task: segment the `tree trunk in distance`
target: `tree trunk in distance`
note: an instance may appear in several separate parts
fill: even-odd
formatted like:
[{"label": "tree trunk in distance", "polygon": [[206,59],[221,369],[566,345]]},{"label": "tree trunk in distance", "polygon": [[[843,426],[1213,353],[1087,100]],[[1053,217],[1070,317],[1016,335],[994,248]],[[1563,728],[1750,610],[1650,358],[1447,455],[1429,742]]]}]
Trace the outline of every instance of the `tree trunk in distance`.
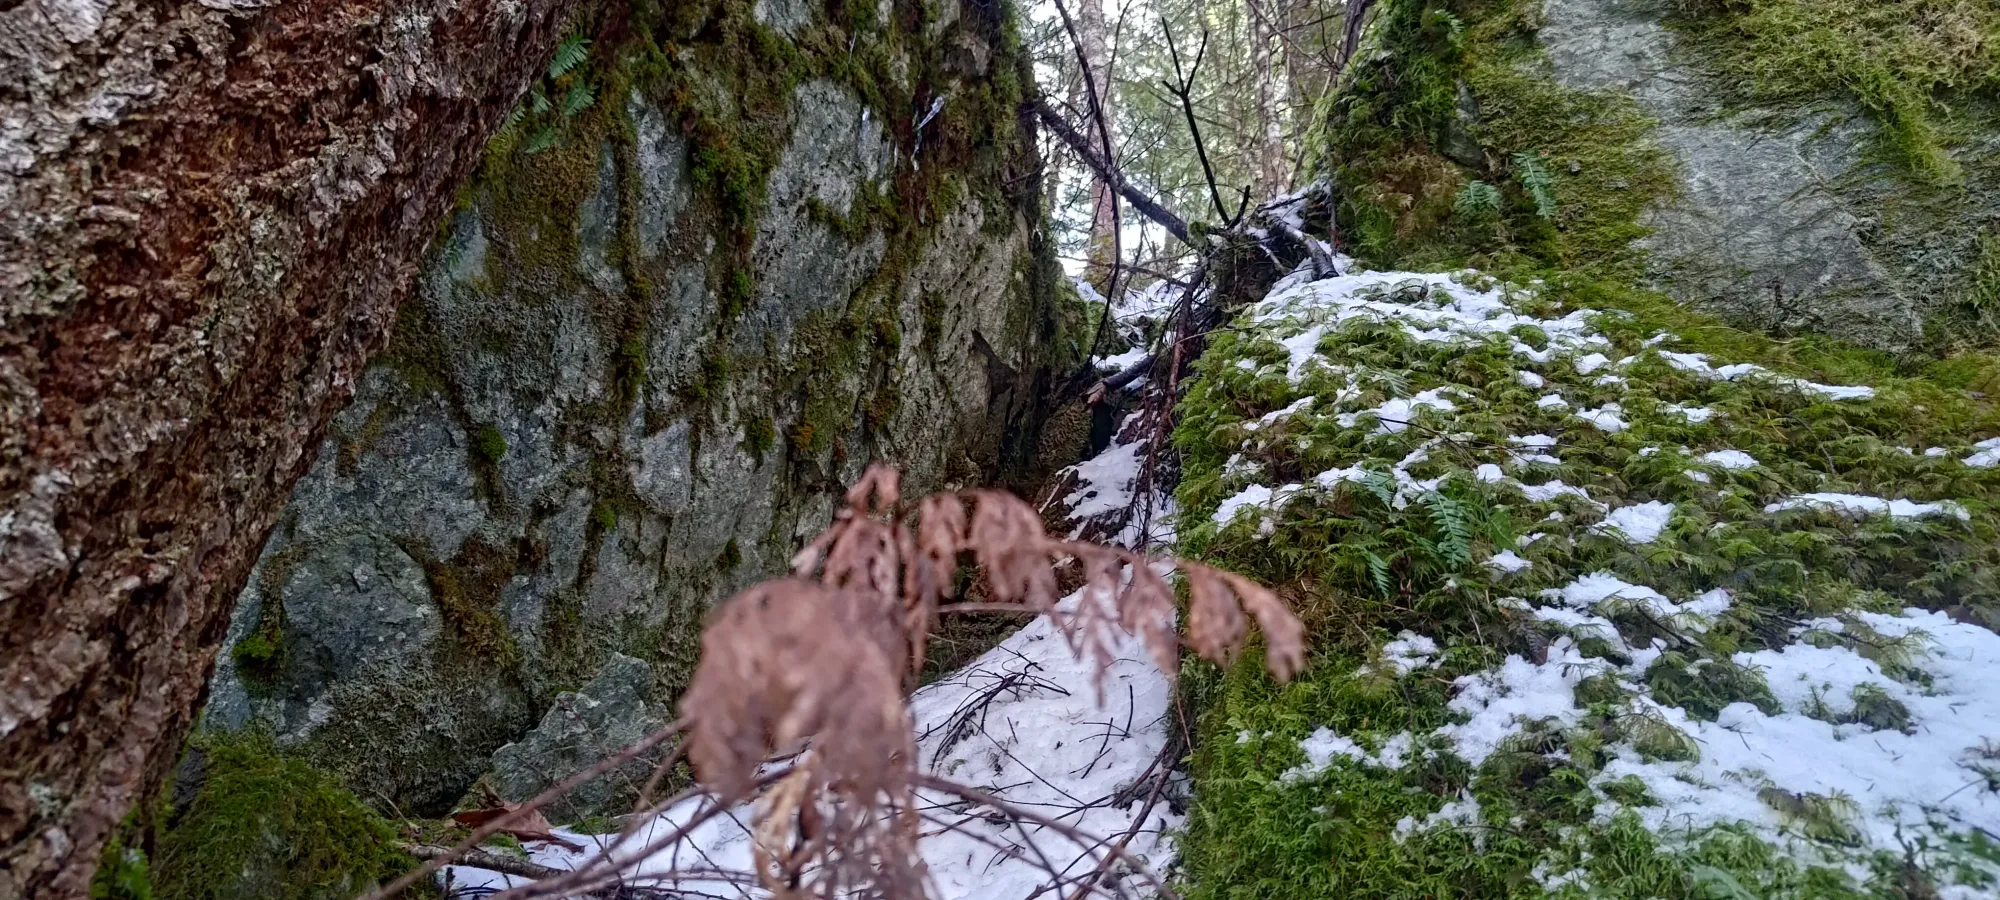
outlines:
[{"label": "tree trunk in distance", "polygon": [[295,482],[309,466],[329,417],[348,399],[365,358],[381,347],[422,254],[495,126],[546,62],[576,0],[0,0],[0,774],[0,900],[83,898],[109,832],[162,778],[199,705],[236,596]]},{"label": "tree trunk in distance", "polygon": [[[1104,118],[1105,134],[1110,136],[1111,148],[1095,147],[1107,161],[1116,166],[1118,140],[1108,41],[1108,32],[1102,0],[1079,0],[1076,26],[1082,51],[1089,68],[1089,79],[1079,79],[1079,84],[1094,84],[1098,95],[1098,106]],[[1091,194],[1092,219],[1088,256],[1089,264],[1087,277],[1101,292],[1109,290],[1110,273],[1117,260],[1113,258],[1115,220],[1112,187],[1102,179],[1094,179]],[[1088,97],[1078,107],[1086,116],[1091,113]],[[1103,143],[1093,129],[1085,129],[1093,138],[1093,145]],[[1085,88],[1079,87],[1079,97]]]},{"label": "tree trunk in distance", "polygon": [[1283,12],[1276,4],[1257,5],[1266,0],[1243,0],[1253,6],[1249,19],[1251,76],[1254,86],[1255,119],[1254,126],[1256,192],[1259,197],[1273,197],[1284,191],[1289,180],[1284,138],[1282,73],[1277,63],[1278,23]]}]

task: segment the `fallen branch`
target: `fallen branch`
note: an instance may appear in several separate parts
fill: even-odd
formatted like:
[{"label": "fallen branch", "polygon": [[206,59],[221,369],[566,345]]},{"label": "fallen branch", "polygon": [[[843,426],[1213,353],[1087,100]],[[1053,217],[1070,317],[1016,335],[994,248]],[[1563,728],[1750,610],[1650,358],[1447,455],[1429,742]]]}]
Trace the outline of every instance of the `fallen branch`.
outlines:
[{"label": "fallen branch", "polygon": [[1194,247],[1186,222],[1152,198],[1131,185],[1115,168],[1106,164],[1090,146],[1088,140],[1065,118],[1043,100],[1037,99],[1029,104],[1039,119],[1101,179],[1106,181],[1135,209],[1164,228],[1174,237]]},{"label": "fallen branch", "polygon": [[[443,860],[451,864],[476,868],[538,882],[567,875],[569,871],[478,849],[461,852],[441,845],[404,843],[397,846],[415,858],[426,860]],[[616,886],[576,895],[587,900],[667,900],[675,895],[665,890],[630,886]]]}]

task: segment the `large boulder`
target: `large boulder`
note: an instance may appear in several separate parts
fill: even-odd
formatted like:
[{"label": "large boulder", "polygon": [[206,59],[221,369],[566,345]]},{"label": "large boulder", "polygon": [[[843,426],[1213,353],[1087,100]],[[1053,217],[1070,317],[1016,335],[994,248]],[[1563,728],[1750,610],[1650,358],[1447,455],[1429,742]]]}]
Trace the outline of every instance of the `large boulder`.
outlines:
[{"label": "large boulder", "polygon": [[[590,46],[587,62],[545,78],[493,146],[401,315],[391,347],[361,378],[355,403],[339,416],[260,560],[214,677],[210,727],[263,730],[368,796],[423,813],[448,809],[510,743],[506,771],[519,772],[560,697],[589,698],[614,718],[670,707],[695,662],[699,630],[711,604],[781,569],[803,539],[824,527],[844,486],[875,458],[900,464],[913,491],[988,479],[1025,459],[1050,374],[1077,353],[1059,337],[1055,261],[1042,238],[1033,138],[1016,112],[1028,70],[1003,38],[1002,5],[905,15],[891,9],[794,1],[664,13]],[[649,667],[643,689],[565,694],[635,663]],[[919,130],[910,112],[941,99],[939,114]]]}]

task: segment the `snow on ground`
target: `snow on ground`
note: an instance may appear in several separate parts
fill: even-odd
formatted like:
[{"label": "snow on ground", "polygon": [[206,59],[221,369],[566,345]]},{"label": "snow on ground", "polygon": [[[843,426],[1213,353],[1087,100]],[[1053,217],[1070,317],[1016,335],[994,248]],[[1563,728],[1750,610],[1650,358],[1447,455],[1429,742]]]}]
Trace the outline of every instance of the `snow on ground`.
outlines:
[{"label": "snow on ground", "polygon": [[[1124,850],[1160,873],[1175,859],[1170,834],[1185,823],[1164,798],[1150,804],[1155,766],[1168,742],[1173,683],[1153,662],[1144,642],[1118,629],[1112,644],[1113,662],[1100,679],[1092,663],[1080,658],[1049,618],[1036,618],[966,667],[918,690],[910,699],[922,769],[1056,819],[1089,835],[1115,842],[1130,834]],[[1103,847],[1079,845],[1054,829],[1005,819],[951,796],[920,790],[918,799],[926,817],[918,848],[931,880],[930,897],[940,900],[1066,896],[1074,886],[1052,891],[1042,859],[1072,879],[1097,869]],[[734,808],[699,825],[682,840],[643,856],[633,851],[672,836],[676,829],[714,807],[704,798],[677,805],[646,824],[616,854],[638,875],[696,870],[752,872],[752,808]],[[1116,445],[1076,467],[1081,486],[1067,499],[1073,519],[1111,515],[1129,507],[1143,454],[1143,443]],[[555,833],[590,849],[578,854],[541,842],[530,846],[531,862],[572,869],[617,841],[618,835],[590,836],[559,828]],[[664,885],[698,896],[749,898],[770,896],[734,882],[696,875]],[[455,889],[503,888],[526,882],[474,867],[454,866],[447,869]],[[1150,538],[1171,541],[1171,507],[1158,496]],[[1135,892],[1149,891],[1141,877],[1120,864],[1112,869]],[[1057,608],[1073,612],[1083,600],[1081,591],[1060,601]]]},{"label": "snow on ground", "polygon": [[1674,507],[1667,503],[1653,501],[1642,504],[1619,508],[1611,511],[1600,526],[1601,530],[1621,535],[1632,544],[1647,544],[1656,540],[1669,523]]},{"label": "snow on ground", "polygon": [[1768,505],[1764,510],[1771,513],[1797,509],[1825,509],[1856,517],[1876,515],[1887,515],[1893,518],[1917,518],[1929,516],[1951,515],[1962,519],[1969,518],[1969,514],[1958,504],[1949,501],[1928,503],[1920,503],[1902,499],[1893,500],[1852,494],[1830,493],[1814,493],[1799,496]]},{"label": "snow on ground", "polygon": [[[1598,813],[1603,820],[1628,809],[1670,843],[1717,824],[1745,827],[1805,861],[1831,862],[1867,880],[1856,859],[1876,850],[1900,859],[1912,839],[1939,844],[1971,834],[2000,833],[2000,635],[1937,613],[1910,608],[1899,613],[1854,612],[1799,625],[1788,642],[1726,658],[1763,679],[1775,704],[1731,703],[1709,719],[1655,698],[1648,672],[1674,649],[1664,638],[1628,642],[1613,621],[1634,616],[1698,637],[1736,610],[1737,596],[1722,587],[1675,597],[1608,572],[1576,572],[1562,586],[1502,601],[1559,630],[1540,659],[1511,656],[1495,668],[1458,678],[1449,706],[1455,720],[1427,735],[1404,732],[1386,742],[1318,727],[1298,745],[1306,759],[1281,779],[1294,784],[1334,766],[1400,766],[1412,741],[1443,741],[1476,766],[1528,727],[1562,729],[1590,714],[1575,688],[1593,675],[1618,686],[1629,715],[1656,720],[1684,734],[1699,751],[1680,761],[1641,754],[1631,742],[1612,742],[1612,758],[1593,783],[1638,779],[1653,801],[1633,808],[1606,798]],[[1874,388],[1820,384],[1747,363],[1721,364],[1702,354],[1668,351],[1675,338],[1662,332],[1625,358],[1593,327],[1588,309],[1546,318],[1520,311],[1531,292],[1468,273],[1418,275],[1388,272],[1288,281],[1254,308],[1252,322],[1286,351],[1293,388],[1315,370],[1343,370],[1317,348],[1346,322],[1360,318],[1392,324],[1420,343],[1502,341],[1520,363],[1515,376],[1544,414],[1619,441],[1653,414],[1695,426],[1719,421],[1714,408],[1658,401],[1645,416],[1604,397],[1625,387],[1621,372],[1649,354],[1706,380],[1797,392],[1834,403],[1870,401]],[[1360,432],[1367,444],[1410,439],[1391,423],[1426,416],[1425,442],[1398,463],[1361,459],[1328,471],[1307,484],[1268,485],[1226,474],[1232,495],[1214,517],[1225,526],[1245,507],[1311,503],[1311,494],[1386,476],[1396,483],[1395,508],[1402,509],[1451,477],[1417,477],[1446,439],[1462,455],[1467,435],[1451,438],[1456,416],[1477,414],[1482,398],[1447,385],[1356,405],[1355,391],[1323,392],[1310,414]],[[1498,457],[1452,460],[1458,470],[1477,483],[1515,488],[1532,504],[1575,498],[1599,510],[1589,529],[1639,546],[1664,542],[1677,508],[1672,502],[1604,503],[1587,488],[1528,473],[1532,466],[1563,466],[1556,435],[1523,433],[1488,451]],[[1853,518],[1970,519],[1965,504],[1824,491],[1761,498],[1748,514],[1822,510]],[[1727,446],[1671,448],[1697,465],[1684,473],[1693,483],[1762,467],[1757,455]],[[1377,670],[1404,677],[1434,658],[1439,642],[1407,631],[1384,643]],[[1501,584],[1535,568],[1537,532],[1484,560]],[[1397,833],[1480,824],[1478,804],[1468,795],[1427,818],[1404,819]],[[1939,885],[1942,896],[1974,896],[2000,866],[1976,862]],[[1964,449],[1931,451],[1975,469],[2000,466],[2000,437]],[[1894,672],[1863,654],[1881,640],[1917,647]],[[1551,890],[1580,878],[1572,861],[1542,873]],[[1601,638],[1615,653],[1584,652],[1585,638]],[[1698,683],[1715,675],[1692,662],[1686,676]],[[1530,329],[1547,339],[1535,347],[1518,336]],[[1858,627],[1868,631],[1848,642],[1837,637]],[[1829,810],[1833,826],[1808,821]],[[1258,526],[1268,534],[1274,521],[1268,512]],[[1636,458],[1663,452],[1649,445]]]},{"label": "snow on ground", "polygon": [[[1092,665],[1077,656],[1049,618],[1038,618],[963,669],[918,691],[911,699],[923,769],[1053,817],[1092,835],[1117,839],[1131,829],[1150,792],[1143,785],[1167,741],[1172,687],[1139,640],[1127,636],[1115,643],[1115,660],[1103,679],[1101,703]],[[1035,847],[1071,876],[1094,870],[1099,858],[1052,829],[1002,820],[953,797],[920,792],[919,803],[932,819],[951,823],[958,831],[927,820],[919,846],[938,900],[1027,897],[1048,884]],[[637,875],[705,868],[752,872],[752,810],[743,807],[709,820],[678,844],[647,855],[630,868]],[[1156,802],[1125,848],[1159,872],[1172,862],[1172,848],[1165,835],[1184,823],[1164,802]],[[704,799],[673,807],[638,831],[630,849],[659,840],[711,806]],[[696,876],[673,881],[663,886],[717,896],[744,896],[734,884]],[[530,858],[544,865],[571,869],[589,856],[538,843]],[[459,887],[504,886],[505,876],[468,867],[450,867]],[[558,829],[557,834],[593,849],[611,845],[617,835],[589,836]],[[1081,598],[1073,594],[1060,605],[1073,610]]]}]

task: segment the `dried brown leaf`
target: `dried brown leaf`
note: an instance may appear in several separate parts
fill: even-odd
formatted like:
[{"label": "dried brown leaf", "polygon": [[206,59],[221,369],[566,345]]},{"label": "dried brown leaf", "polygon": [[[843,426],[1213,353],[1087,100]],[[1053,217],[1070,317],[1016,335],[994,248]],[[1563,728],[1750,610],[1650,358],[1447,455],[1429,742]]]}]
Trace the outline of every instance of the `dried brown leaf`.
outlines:
[{"label": "dried brown leaf", "polygon": [[1190,600],[1187,631],[1189,643],[1198,655],[1218,663],[1226,663],[1241,645],[1247,633],[1247,624],[1232,592],[1218,570],[1195,564],[1183,564],[1183,571],[1189,582]]},{"label": "dried brown leaf", "polygon": [[1248,579],[1232,573],[1220,572],[1222,576],[1241,601],[1244,609],[1255,619],[1264,636],[1266,648],[1266,668],[1278,682],[1287,682],[1303,668],[1305,660],[1304,626],[1276,594]]}]

